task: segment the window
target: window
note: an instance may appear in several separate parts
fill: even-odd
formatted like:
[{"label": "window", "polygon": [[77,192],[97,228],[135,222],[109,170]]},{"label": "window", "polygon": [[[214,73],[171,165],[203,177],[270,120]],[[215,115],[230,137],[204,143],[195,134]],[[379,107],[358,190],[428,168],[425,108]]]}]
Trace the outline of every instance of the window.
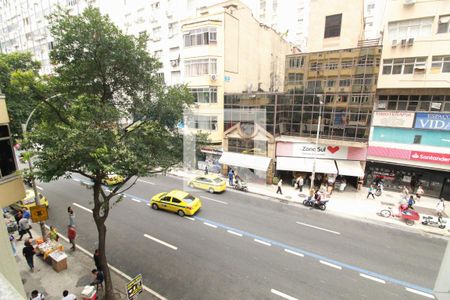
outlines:
[{"label": "window", "polygon": [[318,71],[322,69],[322,63],[312,62],[310,64],[310,70],[313,71]]},{"label": "window", "polygon": [[325,64],[325,69],[332,70],[337,69],[338,67],[338,62],[336,61],[329,61],[329,62]]},{"label": "window", "polygon": [[182,202],[178,199],[174,198],[172,198],[172,203],[176,204],[180,204]]},{"label": "window", "polygon": [[303,74],[297,73],[288,73],[288,78],[287,83],[301,83],[303,80]]},{"label": "window", "polygon": [[307,87],[310,89],[319,88],[321,87],[321,81],[319,80],[316,81],[312,80],[313,81],[308,81]]},{"label": "window", "polygon": [[422,19],[417,19],[394,22],[389,23],[388,28],[388,32],[390,40],[398,40],[412,38],[423,37],[430,36],[433,22],[433,18],[420,18]]},{"label": "window", "polygon": [[217,29],[214,27],[205,27],[207,28],[203,28],[192,30],[188,32],[183,35],[184,43],[185,47],[201,45],[213,44],[217,42]]},{"label": "window", "polygon": [[337,37],[341,36],[340,35],[341,28],[342,14],[338,14],[334,15],[326,16],[325,27],[324,38]]},{"label": "window", "polygon": [[178,22],[172,22],[174,23],[169,23],[168,26],[169,38],[173,36],[177,33],[178,29]]},{"label": "window", "polygon": [[191,88],[190,91],[194,97],[194,102],[199,103],[217,103],[217,88],[215,87],[202,87],[200,88]]},{"label": "window", "polygon": [[339,86],[342,87],[347,87],[351,85],[351,79],[341,79],[339,82]]},{"label": "window", "polygon": [[157,50],[155,51],[154,52],[154,57],[158,59],[160,59],[162,56],[162,50]]},{"label": "window", "polygon": [[447,16],[440,16],[439,18],[438,29],[437,33],[449,33],[450,31],[449,25],[450,21],[450,15],[445,15]]},{"label": "window", "polygon": [[217,72],[217,59],[213,58],[208,58],[206,59],[202,59],[188,60],[184,62],[185,66],[185,76],[189,77],[202,76],[200,75],[216,74]]},{"label": "window", "polygon": [[413,57],[411,58],[407,58],[389,59],[383,60],[383,67],[382,74],[407,74],[420,73],[425,71],[426,61],[427,57]]},{"label": "window", "polygon": [[192,126],[189,126],[196,129],[211,130],[217,130],[217,117],[215,116],[209,116],[195,115],[190,125]]},{"label": "window", "polygon": [[348,68],[352,68],[353,66],[353,61],[351,60],[343,60],[341,63],[341,67],[344,69]]},{"label": "window", "polygon": [[422,136],[420,135],[415,135],[414,140],[414,142],[412,143],[417,144],[421,144],[421,140]]},{"label": "window", "polygon": [[291,68],[302,68],[304,63],[304,57],[290,57],[288,61],[288,67]]},{"label": "window", "polygon": [[332,80],[327,80],[326,84],[328,88],[329,87],[334,87],[336,82],[334,79],[330,79]]},{"label": "window", "polygon": [[160,5],[159,1],[157,2],[155,2],[151,4],[151,6],[152,10],[156,10],[159,9]]},{"label": "window", "polygon": [[155,41],[159,41],[161,39],[160,35],[161,31],[161,27],[154,27],[152,33],[153,31],[153,40]]},{"label": "window", "polygon": [[14,154],[12,146],[12,141],[10,137],[9,129],[7,125],[1,125],[0,128],[0,178],[3,177],[14,174],[17,169],[15,162]]},{"label": "window", "polygon": [[433,56],[432,59],[432,63],[431,68],[435,70],[438,70],[443,73],[450,73],[450,56]]}]

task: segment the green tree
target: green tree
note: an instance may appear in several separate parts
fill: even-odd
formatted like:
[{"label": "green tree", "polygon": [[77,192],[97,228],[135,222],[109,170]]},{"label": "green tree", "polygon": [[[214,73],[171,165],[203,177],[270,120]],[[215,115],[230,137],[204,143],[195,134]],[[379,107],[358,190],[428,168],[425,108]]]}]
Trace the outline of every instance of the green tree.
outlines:
[{"label": "green tree", "polygon": [[46,97],[47,90],[45,80],[39,76],[38,71],[40,67],[39,62],[33,60],[30,53],[20,53],[17,52],[8,54],[0,54],[0,89],[5,95],[8,102],[8,111],[10,118],[10,126],[12,134],[18,139],[22,136],[21,124],[25,123],[28,116],[37,104]]},{"label": "green tree", "polygon": [[[41,106],[41,118],[35,125],[28,138],[28,145],[40,145],[35,150],[37,177],[44,181],[50,181],[76,172],[92,179],[93,205],[93,216],[98,232],[98,243],[101,256],[100,260],[105,274],[105,289],[106,299],[114,299],[112,281],[107,263],[106,238],[107,229],[105,223],[111,208],[120,199],[118,195],[134,184],[139,176],[147,176],[153,173],[164,171],[182,161],[183,139],[176,125],[183,119],[183,111],[193,100],[186,86],[165,86],[157,72],[161,65],[159,61],[147,53],[147,39],[144,35],[137,38],[123,33],[105,16],[101,15],[97,9],[88,8],[81,15],[73,16],[60,10],[51,17],[51,33],[55,40],[55,47],[51,52],[52,63],[56,66],[52,84],[54,94],[61,95],[52,100],[52,106]],[[102,188],[102,182],[109,173],[121,174],[125,178],[124,182],[113,187],[110,192]]]}]

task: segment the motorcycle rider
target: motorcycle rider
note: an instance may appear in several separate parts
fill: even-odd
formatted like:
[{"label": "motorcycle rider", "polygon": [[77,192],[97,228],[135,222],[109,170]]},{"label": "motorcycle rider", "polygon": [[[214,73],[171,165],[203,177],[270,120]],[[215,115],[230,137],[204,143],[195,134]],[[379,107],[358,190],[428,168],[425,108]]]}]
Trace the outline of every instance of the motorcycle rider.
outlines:
[{"label": "motorcycle rider", "polygon": [[321,204],[322,196],[321,194],[318,189],[315,193],[314,197],[316,202],[317,206],[321,205],[322,203]]}]

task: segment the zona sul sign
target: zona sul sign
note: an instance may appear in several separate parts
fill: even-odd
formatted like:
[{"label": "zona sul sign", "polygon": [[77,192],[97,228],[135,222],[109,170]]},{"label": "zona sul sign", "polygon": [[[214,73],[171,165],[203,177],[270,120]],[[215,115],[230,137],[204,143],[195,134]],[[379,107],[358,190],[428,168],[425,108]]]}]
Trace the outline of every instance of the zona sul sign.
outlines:
[{"label": "zona sul sign", "polygon": [[450,114],[425,113],[416,113],[414,128],[421,129],[443,130],[450,131]]}]

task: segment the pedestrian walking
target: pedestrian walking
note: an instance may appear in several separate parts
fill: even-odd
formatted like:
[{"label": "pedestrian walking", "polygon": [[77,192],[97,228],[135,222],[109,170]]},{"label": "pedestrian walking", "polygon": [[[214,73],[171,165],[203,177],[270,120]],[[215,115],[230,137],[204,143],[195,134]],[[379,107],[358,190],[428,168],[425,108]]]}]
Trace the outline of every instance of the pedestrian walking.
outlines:
[{"label": "pedestrian walking", "polygon": [[77,250],[76,249],[75,241],[77,233],[75,227],[71,225],[69,225],[68,228],[68,233],[67,233],[70,244],[72,244],[71,250],[73,251]]},{"label": "pedestrian walking", "polygon": [[102,270],[102,268],[100,262],[100,254],[99,249],[95,249],[93,257],[95,265],[97,270]]},{"label": "pedestrian walking", "polygon": [[205,166],[204,173],[204,175],[208,175],[208,168],[209,167]]},{"label": "pedestrian walking", "polygon": [[28,208],[25,207],[24,209],[23,216],[25,218],[29,220],[30,220],[31,216],[30,211],[29,212]]},{"label": "pedestrian walking", "polygon": [[408,201],[410,193],[409,192],[408,188],[405,186],[403,186],[402,191],[402,195],[405,200]]},{"label": "pedestrian walking", "polygon": [[280,179],[278,182],[277,186],[277,190],[276,193],[282,194],[282,181],[284,180]]},{"label": "pedestrian walking", "polygon": [[233,186],[234,185],[234,181],[233,179],[234,175],[234,171],[230,168],[230,169],[228,173],[229,183],[230,186]]},{"label": "pedestrian walking", "polygon": [[300,176],[296,179],[298,180],[296,181],[299,191],[302,192],[304,183],[304,180],[302,176]]},{"label": "pedestrian walking", "polygon": [[44,295],[40,293],[36,290],[33,290],[31,294],[31,296],[30,300],[43,300],[45,299]]},{"label": "pedestrian walking", "polygon": [[418,190],[417,188],[416,195],[417,201],[420,201],[421,198],[424,193],[424,191],[422,185],[419,185]]},{"label": "pedestrian walking", "polygon": [[413,204],[414,206],[415,202],[413,195],[410,195],[410,196],[407,203],[408,204],[408,208],[413,209],[414,209]]},{"label": "pedestrian walking", "polygon": [[93,269],[91,273],[94,275],[94,278],[93,283],[92,281],[90,285],[93,286],[102,284],[104,280],[104,276],[102,271],[95,269]]},{"label": "pedestrian walking", "polygon": [[437,217],[442,217],[445,210],[445,205],[444,198],[441,198],[438,202],[436,206],[436,214],[439,216]]},{"label": "pedestrian walking", "polygon": [[17,256],[17,252],[16,248],[15,239],[13,235],[11,234],[10,234],[9,238],[13,253],[14,256]]},{"label": "pedestrian walking", "polygon": [[75,217],[74,212],[71,207],[70,205],[67,209],[68,213],[69,219],[68,225],[71,226],[75,227]]},{"label": "pedestrian walking", "polygon": [[59,240],[59,236],[55,227],[54,226],[50,226],[50,229],[48,233],[48,237],[49,239],[57,242]]},{"label": "pedestrian walking", "polygon": [[24,256],[26,259],[27,263],[30,268],[31,272],[34,272],[34,261],[33,259],[35,254],[35,250],[33,246],[31,244],[29,240],[26,240],[24,244],[25,244],[25,247],[24,247],[22,252]]},{"label": "pedestrian walking", "polygon": [[66,290],[64,290],[63,293],[63,298],[60,300],[75,300],[77,299],[75,295]]},{"label": "pedestrian walking", "polygon": [[373,199],[375,199],[375,194],[374,196],[375,189],[373,184],[371,184],[368,190],[368,193],[366,199],[368,199],[370,195],[371,196],[372,196]]},{"label": "pedestrian walking", "polygon": [[363,182],[363,178],[361,177],[359,177],[357,183],[357,191],[360,191],[362,188]]},{"label": "pedestrian walking", "polygon": [[19,224],[19,234],[20,236],[18,240],[21,241],[23,237],[27,232],[29,236],[31,238],[33,238],[31,233],[30,230],[31,227],[29,223],[29,220],[23,216],[20,220],[18,226]]}]

